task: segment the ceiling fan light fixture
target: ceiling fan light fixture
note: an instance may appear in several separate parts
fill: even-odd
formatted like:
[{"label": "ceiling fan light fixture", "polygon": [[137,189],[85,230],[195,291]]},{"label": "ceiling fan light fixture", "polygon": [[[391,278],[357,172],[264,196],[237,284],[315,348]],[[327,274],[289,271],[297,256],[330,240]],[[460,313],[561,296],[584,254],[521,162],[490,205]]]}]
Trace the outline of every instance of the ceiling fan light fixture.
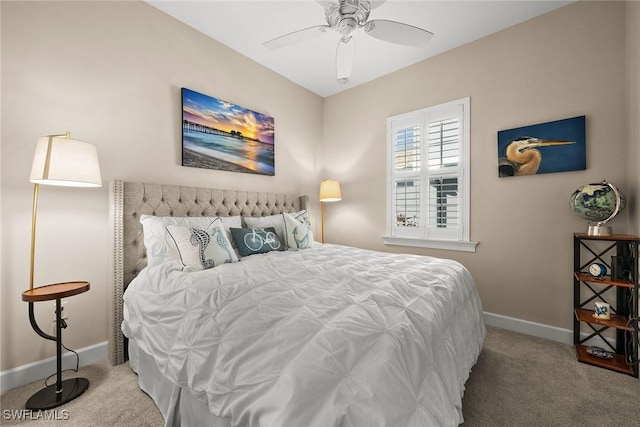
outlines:
[{"label": "ceiling fan light fixture", "polygon": [[340,34],[336,54],[336,79],[339,84],[346,84],[351,74],[354,58],[354,44],[352,37],[356,30],[363,28],[366,35],[380,40],[401,45],[422,48],[426,47],[433,34],[426,30],[399,22],[380,19],[368,20],[370,11],[387,0],[315,0],[324,8],[327,25],[320,25],[295,31],[265,42],[264,46],[270,49],[281,48],[317,37],[332,29]]},{"label": "ceiling fan light fixture", "polygon": [[[369,0],[341,0],[338,2],[325,7],[325,17],[329,26],[344,35],[347,35],[366,24],[370,11]],[[345,26],[348,26],[350,32],[346,33]]]},{"label": "ceiling fan light fixture", "polygon": [[338,30],[343,37],[350,37],[353,32],[359,27],[355,19],[351,17],[345,17],[339,21]]}]

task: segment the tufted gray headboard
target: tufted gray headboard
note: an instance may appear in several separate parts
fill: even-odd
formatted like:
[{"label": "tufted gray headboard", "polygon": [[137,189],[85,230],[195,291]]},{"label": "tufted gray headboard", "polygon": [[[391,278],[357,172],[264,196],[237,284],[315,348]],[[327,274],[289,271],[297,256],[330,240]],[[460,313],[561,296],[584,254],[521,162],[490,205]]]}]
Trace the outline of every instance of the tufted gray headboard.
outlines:
[{"label": "tufted gray headboard", "polygon": [[125,362],[125,340],[120,328],[123,318],[123,294],[129,284],[142,268],[146,267],[146,254],[143,238],[143,229],[139,221],[140,215],[145,214],[160,216],[263,216],[308,209],[308,196],[297,197],[281,194],[236,191],[141,183],[131,183],[117,180],[110,183],[109,196],[112,256],[110,268],[113,288],[110,294],[110,311],[113,317],[109,329],[109,358],[113,366]]}]

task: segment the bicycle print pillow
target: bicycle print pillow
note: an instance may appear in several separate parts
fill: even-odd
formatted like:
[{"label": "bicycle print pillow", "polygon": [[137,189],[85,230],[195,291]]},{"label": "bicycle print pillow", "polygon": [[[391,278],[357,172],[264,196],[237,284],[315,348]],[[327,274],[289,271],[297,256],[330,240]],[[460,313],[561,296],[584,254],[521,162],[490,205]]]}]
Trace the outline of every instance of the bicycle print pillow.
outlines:
[{"label": "bicycle print pillow", "polygon": [[285,250],[284,246],[276,234],[276,230],[272,227],[262,229],[246,228],[230,228],[231,233],[241,256],[247,256],[255,254],[264,253],[276,250],[281,251]]},{"label": "bicycle print pillow", "polygon": [[207,229],[185,227],[176,225],[167,225],[166,229],[176,245],[184,271],[197,271],[214,267],[226,263],[238,262],[238,258],[235,253],[230,241],[222,224],[216,221]]}]

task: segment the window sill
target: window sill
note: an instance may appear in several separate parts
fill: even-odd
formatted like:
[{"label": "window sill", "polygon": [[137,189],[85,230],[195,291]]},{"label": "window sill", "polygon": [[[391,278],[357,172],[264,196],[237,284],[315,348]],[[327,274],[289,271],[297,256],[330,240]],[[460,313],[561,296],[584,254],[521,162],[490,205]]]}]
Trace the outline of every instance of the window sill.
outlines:
[{"label": "window sill", "polygon": [[443,240],[425,239],[405,237],[383,236],[382,238],[385,245],[405,246],[425,248],[436,249],[470,252],[476,252],[476,247],[479,242],[463,241],[455,241]]}]

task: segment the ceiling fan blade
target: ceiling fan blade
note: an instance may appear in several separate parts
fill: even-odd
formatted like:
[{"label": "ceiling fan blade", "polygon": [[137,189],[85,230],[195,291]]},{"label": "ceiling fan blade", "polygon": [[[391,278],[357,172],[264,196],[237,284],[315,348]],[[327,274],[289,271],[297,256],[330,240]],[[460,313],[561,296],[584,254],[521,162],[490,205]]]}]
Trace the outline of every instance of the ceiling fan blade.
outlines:
[{"label": "ceiling fan blade", "polygon": [[311,27],[295,31],[278,37],[263,43],[266,48],[273,49],[277,49],[295,44],[315,38],[325,33],[330,27],[327,25],[319,25],[317,26]]},{"label": "ceiling fan blade", "polygon": [[367,22],[364,27],[365,32],[372,37],[385,41],[408,46],[419,47],[425,47],[433,36],[433,33],[417,27],[394,21],[375,19]]},{"label": "ceiling fan blade", "polygon": [[336,62],[337,78],[339,82],[344,79],[342,82],[346,82],[351,73],[355,51],[353,39],[348,37],[345,42],[345,38],[341,38],[338,43],[336,55]]}]

